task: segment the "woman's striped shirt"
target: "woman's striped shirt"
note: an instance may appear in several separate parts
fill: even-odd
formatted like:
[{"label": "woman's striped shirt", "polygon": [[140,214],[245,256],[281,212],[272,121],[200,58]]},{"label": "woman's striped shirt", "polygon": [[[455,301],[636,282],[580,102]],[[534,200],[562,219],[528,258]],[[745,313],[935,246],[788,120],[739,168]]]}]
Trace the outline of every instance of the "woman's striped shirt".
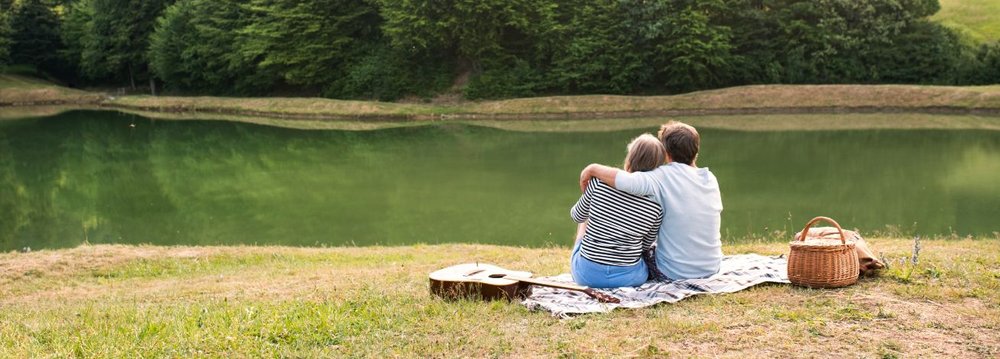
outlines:
[{"label": "woman's striped shirt", "polygon": [[583,195],[571,210],[571,216],[578,224],[589,220],[583,236],[580,251],[585,258],[600,264],[621,266],[632,265],[641,259],[642,252],[650,247],[656,238],[663,216],[661,206],[650,198],[634,195],[615,189],[594,178],[591,181]]}]

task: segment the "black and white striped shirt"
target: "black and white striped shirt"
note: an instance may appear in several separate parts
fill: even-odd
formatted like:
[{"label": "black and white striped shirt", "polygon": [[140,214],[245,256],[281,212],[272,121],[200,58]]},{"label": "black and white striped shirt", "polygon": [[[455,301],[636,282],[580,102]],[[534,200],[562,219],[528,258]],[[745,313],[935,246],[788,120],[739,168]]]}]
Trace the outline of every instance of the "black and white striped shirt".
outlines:
[{"label": "black and white striped shirt", "polygon": [[613,188],[594,178],[591,181],[583,195],[571,210],[571,216],[578,224],[589,220],[582,241],[580,251],[585,258],[600,264],[621,266],[632,265],[641,259],[642,252],[650,247],[655,240],[663,217],[661,206],[651,198],[633,195]]}]

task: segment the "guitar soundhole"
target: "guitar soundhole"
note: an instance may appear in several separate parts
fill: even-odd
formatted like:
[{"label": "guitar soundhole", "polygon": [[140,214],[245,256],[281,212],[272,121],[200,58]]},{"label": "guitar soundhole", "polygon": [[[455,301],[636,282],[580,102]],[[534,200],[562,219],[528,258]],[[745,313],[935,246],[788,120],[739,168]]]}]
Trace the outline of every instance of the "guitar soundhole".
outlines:
[{"label": "guitar soundhole", "polygon": [[487,277],[494,278],[502,278],[506,277],[506,274],[498,273],[494,274],[491,274]]}]

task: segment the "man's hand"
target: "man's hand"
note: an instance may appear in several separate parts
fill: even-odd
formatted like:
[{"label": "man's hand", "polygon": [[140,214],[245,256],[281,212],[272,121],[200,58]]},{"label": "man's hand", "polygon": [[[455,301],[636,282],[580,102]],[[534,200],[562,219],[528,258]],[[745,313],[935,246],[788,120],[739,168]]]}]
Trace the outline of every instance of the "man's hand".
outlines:
[{"label": "man's hand", "polygon": [[591,164],[584,168],[580,176],[580,185],[581,191],[585,192],[591,179],[596,177],[598,179],[613,188],[615,188],[615,179],[620,169],[619,169],[598,164]]},{"label": "man's hand", "polygon": [[594,164],[590,164],[581,171],[579,184],[580,186],[581,192],[585,192],[589,184],[589,183],[593,176],[590,172]]}]

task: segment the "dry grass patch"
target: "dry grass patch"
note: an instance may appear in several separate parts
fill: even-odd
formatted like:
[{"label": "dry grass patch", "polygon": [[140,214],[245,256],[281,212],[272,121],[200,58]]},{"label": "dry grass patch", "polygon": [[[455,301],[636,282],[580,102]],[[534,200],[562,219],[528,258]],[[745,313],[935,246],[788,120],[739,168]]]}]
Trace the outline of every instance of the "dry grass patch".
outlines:
[{"label": "dry grass patch", "polygon": [[96,106],[78,105],[40,105],[38,106],[27,106],[5,107],[0,111],[0,121],[5,120],[18,120],[28,118],[45,117],[58,115],[68,111],[86,109],[96,109]]},{"label": "dry grass patch", "polygon": [[308,130],[334,130],[363,131],[412,126],[418,126],[433,123],[432,121],[369,121],[347,120],[317,119],[295,119],[263,116],[243,115],[233,115],[221,113],[212,113],[198,112],[194,113],[178,112],[162,112],[127,109],[119,109],[122,112],[154,119],[186,121],[185,120],[203,121],[205,120],[250,123],[269,126]]},{"label": "dry grass patch", "polygon": [[76,104],[80,105],[95,104],[103,100],[105,96],[101,94],[67,88],[59,86],[40,80],[14,75],[0,75],[0,106],[37,105],[68,104]]},{"label": "dry grass patch", "polygon": [[639,111],[715,109],[749,110],[770,108],[781,109],[837,108],[843,109],[886,108],[923,108],[946,107],[969,108],[1000,108],[1000,91],[994,86],[960,87],[902,85],[755,85],[703,91],[671,96],[650,96],[646,97],[601,95],[548,97],[495,101],[466,105],[467,113],[540,113],[609,112],[635,112]]},{"label": "dry grass patch", "polygon": [[943,129],[956,130],[965,129],[988,130],[1000,130],[1000,117],[983,116],[904,113],[884,113],[856,114],[785,114],[679,116],[642,118],[575,120],[483,120],[462,122],[472,125],[491,127],[513,131],[550,132],[583,132],[594,131],[598,132],[656,128],[668,119],[681,121],[700,128],[711,128],[746,131],[819,131],[842,130],[903,129]]},{"label": "dry grass patch", "polygon": [[[390,120],[546,119],[561,118],[613,118],[645,116],[768,113],[895,112],[907,111],[922,112],[983,113],[993,115],[1000,113],[1000,86],[960,87],[901,85],[760,85],[736,87],[668,96],[623,96],[603,95],[559,96],[491,101],[458,101],[438,104],[339,100],[318,98],[250,98],[145,96],[139,95],[110,98],[105,95],[61,87],[39,80],[13,75],[0,75],[0,106],[59,104],[94,105],[128,110],[177,114],[181,117],[225,116],[227,120],[252,120],[266,117],[286,121],[293,119],[348,122]],[[323,127],[314,123],[289,125],[295,127]]]},{"label": "dry grass patch", "polygon": [[627,116],[726,114],[753,113],[784,113],[858,111],[905,111],[1000,112],[1000,89],[995,86],[966,87],[885,85],[756,85],[705,91],[669,96],[621,96],[603,95],[561,96],[447,104],[425,104],[352,101],[311,98],[250,98],[126,96],[106,102],[105,106],[144,111],[194,113],[213,113],[310,119],[380,119],[436,120],[511,118],[526,119],[577,118],[613,118]]},{"label": "dry grass patch", "polygon": [[111,100],[105,105],[129,109],[152,111],[221,113],[248,115],[258,115],[342,118],[346,119],[358,117],[363,118],[382,116],[417,115],[447,112],[446,108],[425,105],[364,101],[341,100],[317,98],[235,98],[213,97],[126,96]]}]

